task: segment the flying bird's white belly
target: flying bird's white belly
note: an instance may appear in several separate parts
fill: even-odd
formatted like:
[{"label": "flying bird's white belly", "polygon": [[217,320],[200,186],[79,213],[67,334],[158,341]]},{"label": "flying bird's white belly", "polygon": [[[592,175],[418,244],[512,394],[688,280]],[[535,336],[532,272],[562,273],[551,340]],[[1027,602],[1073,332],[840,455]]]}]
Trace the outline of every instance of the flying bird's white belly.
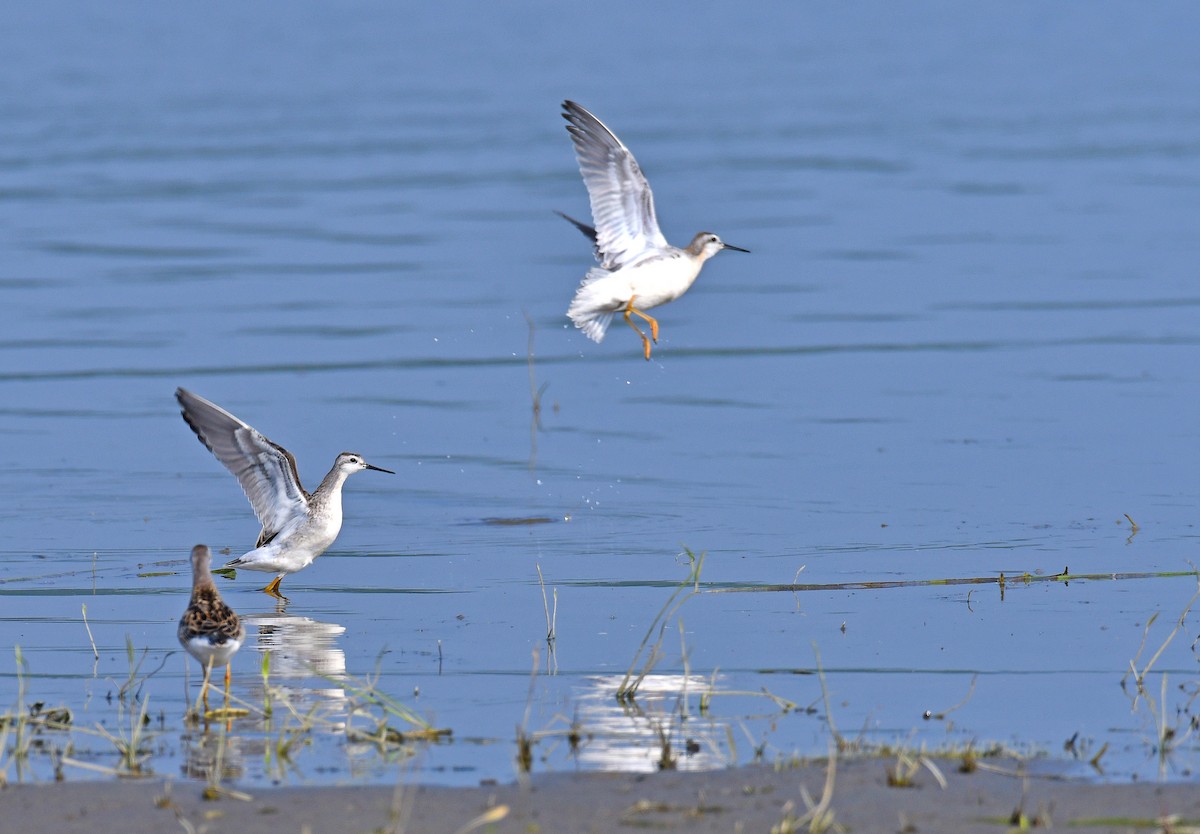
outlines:
[{"label": "flying bird's white belly", "polygon": [[686,292],[695,281],[700,271],[701,262],[679,253],[652,258],[625,266],[613,273],[611,280],[617,290],[616,309],[622,308],[632,297],[635,308],[646,310],[676,300]]}]

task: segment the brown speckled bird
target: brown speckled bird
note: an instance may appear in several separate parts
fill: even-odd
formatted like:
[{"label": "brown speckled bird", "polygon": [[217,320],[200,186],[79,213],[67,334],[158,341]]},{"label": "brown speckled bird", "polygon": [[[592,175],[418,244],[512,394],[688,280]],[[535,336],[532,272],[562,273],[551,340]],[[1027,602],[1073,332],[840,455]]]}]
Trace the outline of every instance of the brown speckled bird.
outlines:
[{"label": "brown speckled bird", "polygon": [[178,639],[187,652],[199,661],[203,668],[204,678],[202,694],[205,710],[208,711],[208,689],[211,671],[214,666],[225,665],[225,696],[228,704],[231,673],[231,659],[243,643],[246,632],[237,614],[223,601],[213,581],[210,569],[211,553],[207,545],[196,545],[192,551],[193,584],[189,606],[181,618],[178,629]]}]

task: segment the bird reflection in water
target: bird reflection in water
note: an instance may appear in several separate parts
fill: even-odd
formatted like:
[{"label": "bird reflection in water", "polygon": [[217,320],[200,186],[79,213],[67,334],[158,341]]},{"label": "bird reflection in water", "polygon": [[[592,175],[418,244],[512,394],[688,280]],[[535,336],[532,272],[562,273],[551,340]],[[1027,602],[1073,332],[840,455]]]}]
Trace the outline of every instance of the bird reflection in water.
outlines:
[{"label": "bird reflection in water", "polygon": [[334,683],[346,676],[346,660],[344,652],[336,643],[347,629],[342,625],[318,621],[309,617],[286,613],[287,602],[279,600],[273,612],[244,616],[244,620],[257,628],[257,651],[267,657],[269,685],[291,697],[303,700],[313,699],[339,705],[346,699],[345,691]]},{"label": "bird reflection in water", "polygon": [[182,739],[184,750],[184,761],[181,767],[183,774],[186,778],[206,781],[212,783],[235,782],[244,778],[246,774],[244,746],[249,740],[227,731],[223,733],[205,732],[185,735]]}]

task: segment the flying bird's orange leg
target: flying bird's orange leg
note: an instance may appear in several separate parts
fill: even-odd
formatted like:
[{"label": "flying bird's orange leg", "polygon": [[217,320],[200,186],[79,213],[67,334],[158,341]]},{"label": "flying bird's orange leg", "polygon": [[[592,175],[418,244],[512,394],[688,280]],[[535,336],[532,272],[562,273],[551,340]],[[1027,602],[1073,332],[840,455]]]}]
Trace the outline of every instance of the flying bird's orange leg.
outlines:
[{"label": "flying bird's orange leg", "polygon": [[659,325],[656,319],[642,311],[635,308],[631,308],[631,312],[646,320],[650,324],[651,330],[651,336],[654,342],[657,343],[659,334]]},{"label": "flying bird's orange leg", "polygon": [[651,317],[633,307],[634,297],[631,297],[625,308],[624,315],[624,319],[628,325],[635,330],[642,339],[645,359],[648,361],[651,356],[651,342],[644,333],[631,319],[631,314],[634,313],[650,322],[652,326],[652,333],[656,342],[657,340],[657,322]]}]

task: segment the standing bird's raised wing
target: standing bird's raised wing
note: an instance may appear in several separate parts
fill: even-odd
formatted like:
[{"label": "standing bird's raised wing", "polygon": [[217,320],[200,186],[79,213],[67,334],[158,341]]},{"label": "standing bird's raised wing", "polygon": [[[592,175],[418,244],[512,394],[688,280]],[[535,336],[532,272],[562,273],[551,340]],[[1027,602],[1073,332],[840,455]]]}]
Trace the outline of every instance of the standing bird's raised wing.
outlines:
[{"label": "standing bird's raised wing", "polygon": [[633,155],[603,123],[578,103],[568,100],[563,103],[563,116],[568,122],[567,129],[573,140],[582,176],[588,189],[595,229],[595,241],[602,267],[612,270],[619,268],[649,249],[663,249],[669,246],[658,226],[650,187]]},{"label": "standing bird's raised wing", "polygon": [[263,527],[255,547],[260,547],[274,538],[292,519],[307,518],[310,496],[301,485],[294,458],[292,454],[219,406],[183,388],[177,388],[176,395],[185,420],[202,442],[238,480]]}]

